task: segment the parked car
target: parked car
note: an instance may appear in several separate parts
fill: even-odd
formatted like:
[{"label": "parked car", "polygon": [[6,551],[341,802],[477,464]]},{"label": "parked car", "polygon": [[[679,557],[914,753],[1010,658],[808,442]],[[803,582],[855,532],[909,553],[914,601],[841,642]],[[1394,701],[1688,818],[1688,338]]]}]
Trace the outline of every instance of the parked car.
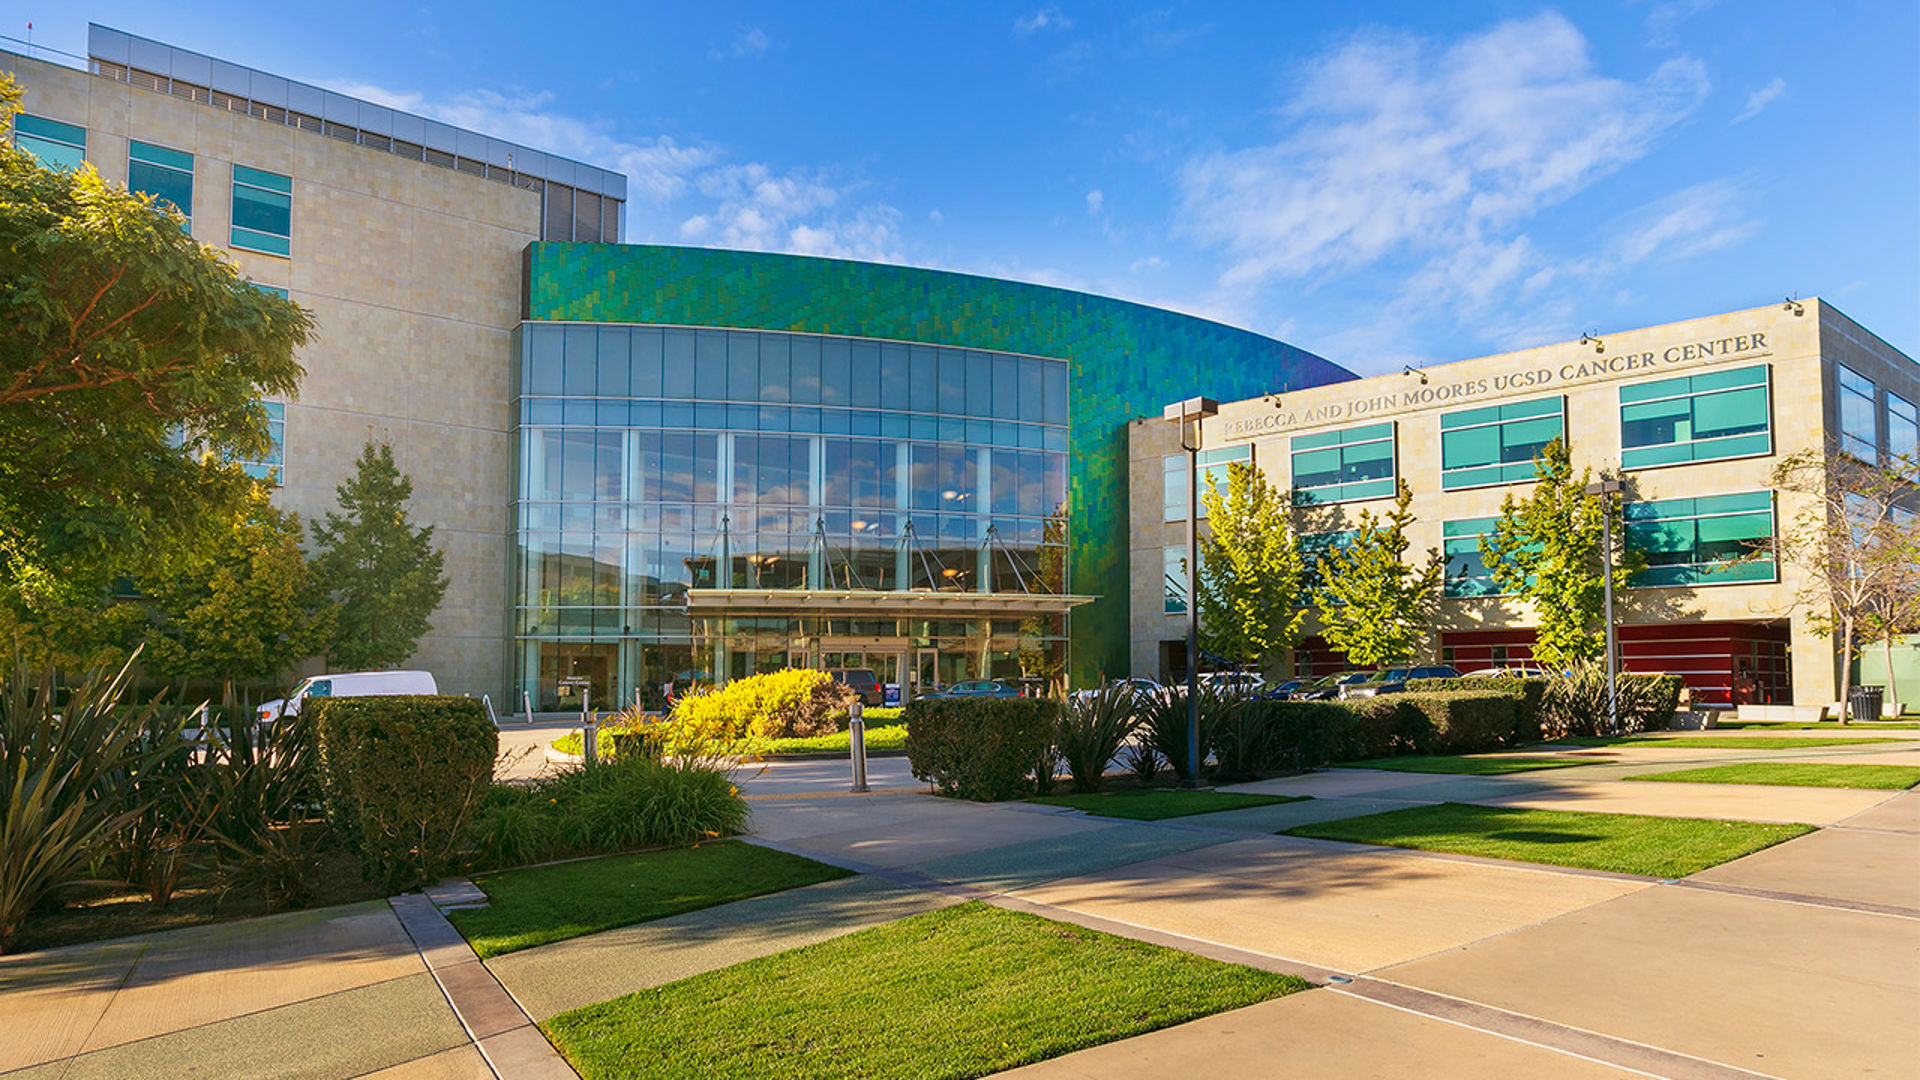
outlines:
[{"label": "parked car", "polygon": [[1018,697],[1023,696],[1018,688],[1000,680],[984,679],[980,680],[968,680],[952,684],[924,697],[938,699],[992,697]]},{"label": "parked car", "polygon": [[1516,664],[1502,667],[1488,668],[1465,673],[1465,678],[1495,677],[1546,678],[1552,676],[1554,673],[1540,666],[1531,664]]},{"label": "parked car", "polygon": [[304,700],[326,697],[357,697],[437,694],[438,690],[433,674],[425,671],[402,670],[336,673],[313,676],[296,685],[286,698],[267,701],[260,705],[256,713],[259,723],[270,724],[281,718],[299,716]]},{"label": "parked car", "polygon": [[1373,676],[1375,672],[1359,671],[1350,671],[1319,677],[1293,693],[1293,698],[1303,700],[1330,700],[1340,696],[1340,692],[1345,686],[1364,681]]},{"label": "parked car", "polygon": [[1431,678],[1456,678],[1460,676],[1458,670],[1449,665],[1424,666],[1391,668],[1376,672],[1370,678],[1342,686],[1339,693],[1340,698],[1359,698],[1376,696],[1383,693],[1405,692],[1408,680]]},{"label": "parked car", "polygon": [[1259,673],[1235,671],[1217,672],[1203,673],[1198,680],[1204,685],[1219,690],[1248,694],[1258,691],[1266,682]]},{"label": "parked car", "polygon": [[[1136,703],[1144,701],[1153,696],[1162,693],[1164,689],[1160,683],[1146,677],[1133,677],[1114,681],[1128,687]],[[1083,699],[1091,696],[1097,692],[1094,688],[1087,688],[1075,691],[1069,696],[1075,699]]]},{"label": "parked car", "polygon": [[1270,686],[1263,688],[1261,696],[1271,700],[1289,700],[1311,683],[1310,679],[1292,678]]},{"label": "parked car", "polygon": [[834,681],[846,686],[857,694],[866,706],[881,706],[885,704],[885,687],[878,681],[875,671],[865,668],[831,668],[826,671]]}]

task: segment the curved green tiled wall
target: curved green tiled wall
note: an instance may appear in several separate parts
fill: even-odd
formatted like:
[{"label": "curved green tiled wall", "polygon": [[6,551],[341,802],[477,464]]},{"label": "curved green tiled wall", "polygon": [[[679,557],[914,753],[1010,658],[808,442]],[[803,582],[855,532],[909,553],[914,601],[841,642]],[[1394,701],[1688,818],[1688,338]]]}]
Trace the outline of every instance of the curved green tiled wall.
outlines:
[{"label": "curved green tiled wall", "polygon": [[1163,404],[1198,394],[1229,400],[1351,379],[1355,375],[1313,354],[1261,335],[1166,310],[1064,289],[957,273],[825,258],[653,245],[533,243],[527,253],[525,317],[530,320],[660,324],[823,333],[976,348],[1064,359],[1070,363],[1070,588],[1101,599],[1074,612],[1070,663],[1076,680],[1129,671],[1128,495],[1127,421],[1160,413]]}]

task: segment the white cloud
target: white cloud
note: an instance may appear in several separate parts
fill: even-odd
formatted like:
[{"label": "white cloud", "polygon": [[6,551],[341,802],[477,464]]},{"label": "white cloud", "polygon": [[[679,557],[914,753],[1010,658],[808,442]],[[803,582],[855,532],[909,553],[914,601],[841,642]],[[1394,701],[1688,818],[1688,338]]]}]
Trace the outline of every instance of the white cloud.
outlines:
[{"label": "white cloud", "polygon": [[627,237],[646,240],[653,222],[663,220],[679,240],[743,248],[893,261],[901,261],[900,214],[880,201],[852,205],[848,195],[859,185],[838,182],[823,170],[795,169],[782,172],[762,163],[726,163],[723,149],[703,143],[684,143],[666,135],[628,137],[552,110],[552,94],[510,96],[489,90],[467,91],[442,101],[365,84],[340,83],[330,89],[624,173],[629,178]]},{"label": "white cloud", "polygon": [[1162,269],[1166,264],[1165,260],[1159,255],[1151,255],[1135,260],[1129,264],[1129,270],[1136,273]]},{"label": "white cloud", "polygon": [[370,84],[331,83],[331,89],[380,104],[624,173],[630,181],[629,199],[671,200],[686,192],[690,177],[715,161],[716,151],[711,147],[685,144],[665,135],[634,138],[618,137],[595,125],[551,111],[551,93],[510,96],[485,88],[463,92],[443,100],[430,100],[420,94],[390,91]]},{"label": "white cloud", "polygon": [[1759,225],[1746,214],[1753,197],[1740,181],[1723,179],[1696,184],[1657,200],[1633,216],[1608,247],[1610,262],[1617,267],[1653,260],[1672,260],[1728,248],[1750,237]]},{"label": "white cloud", "polygon": [[1642,81],[1630,82],[1597,73],[1580,32],[1561,15],[1552,12],[1499,25],[1446,46],[1404,36],[1360,35],[1305,69],[1294,94],[1282,103],[1283,134],[1269,144],[1202,155],[1188,161],[1181,173],[1180,222],[1186,234],[1228,253],[1222,287],[1248,288],[1269,280],[1363,267],[1388,257],[1441,258],[1423,273],[1429,281],[1460,280],[1468,265],[1512,279],[1524,266],[1528,245],[1520,228],[1535,215],[1641,157],[1658,137],[1697,108],[1707,89],[1702,65],[1688,57],[1669,60]]},{"label": "white cloud", "polygon": [[1776,76],[1763,86],[1750,92],[1742,111],[1734,117],[1732,123],[1741,123],[1756,116],[1775,101],[1785,96],[1787,88],[1783,78]]},{"label": "white cloud", "polygon": [[944,220],[944,215],[939,209],[935,208],[928,212],[929,220],[935,224],[941,224]]},{"label": "white cloud", "polygon": [[1678,31],[1680,24],[1712,7],[1715,0],[1663,0],[1650,8],[1645,24],[1648,34],[1648,43],[1654,47],[1669,48],[1678,46]]},{"label": "white cloud", "polygon": [[1056,4],[1048,4],[1038,9],[1027,13],[1017,18],[1014,24],[1014,31],[1021,35],[1031,35],[1045,29],[1066,30],[1075,25]]},{"label": "white cloud", "polygon": [[701,174],[697,189],[715,204],[713,209],[686,219],[679,228],[683,239],[714,242],[726,247],[848,257],[899,262],[899,212],[883,204],[869,204],[843,212],[844,190],[821,175],[796,172],[776,174],[765,165],[754,163],[716,168]]},{"label": "white cloud", "polygon": [[727,46],[710,50],[708,54],[709,59],[717,62],[732,60],[756,59],[766,54],[771,44],[768,36],[761,28],[754,27],[741,30]]},{"label": "white cloud", "polygon": [[1101,189],[1093,189],[1086,194],[1085,199],[1088,214],[1097,216],[1102,212],[1104,201],[1104,195]]}]

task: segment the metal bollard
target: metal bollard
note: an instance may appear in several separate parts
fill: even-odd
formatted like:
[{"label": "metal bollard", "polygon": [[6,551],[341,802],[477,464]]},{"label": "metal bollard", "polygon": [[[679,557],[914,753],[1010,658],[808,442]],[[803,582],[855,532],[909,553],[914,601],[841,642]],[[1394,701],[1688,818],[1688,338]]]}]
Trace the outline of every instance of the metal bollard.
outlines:
[{"label": "metal bollard", "polygon": [[851,791],[855,793],[868,793],[866,753],[864,730],[864,703],[856,701],[849,708],[849,727],[852,773],[852,782]]}]

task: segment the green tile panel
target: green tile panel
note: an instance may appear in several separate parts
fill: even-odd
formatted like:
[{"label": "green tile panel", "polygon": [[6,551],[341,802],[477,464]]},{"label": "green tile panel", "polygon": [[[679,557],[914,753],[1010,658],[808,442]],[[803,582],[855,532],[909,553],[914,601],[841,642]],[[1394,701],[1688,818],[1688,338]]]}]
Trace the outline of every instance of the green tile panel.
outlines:
[{"label": "green tile panel", "polygon": [[1077,679],[1130,670],[1128,468],[1126,422],[1159,414],[1164,404],[1199,394],[1226,401],[1353,379],[1353,373],[1310,353],[1256,333],[1162,309],[1047,286],[934,270],[815,257],[654,245],[534,243],[527,250],[525,316],[528,320],[658,324],[834,334],[992,350],[1067,360],[1070,370],[1069,510],[1071,518],[1070,588],[1102,598],[1072,616],[1071,665]]}]

